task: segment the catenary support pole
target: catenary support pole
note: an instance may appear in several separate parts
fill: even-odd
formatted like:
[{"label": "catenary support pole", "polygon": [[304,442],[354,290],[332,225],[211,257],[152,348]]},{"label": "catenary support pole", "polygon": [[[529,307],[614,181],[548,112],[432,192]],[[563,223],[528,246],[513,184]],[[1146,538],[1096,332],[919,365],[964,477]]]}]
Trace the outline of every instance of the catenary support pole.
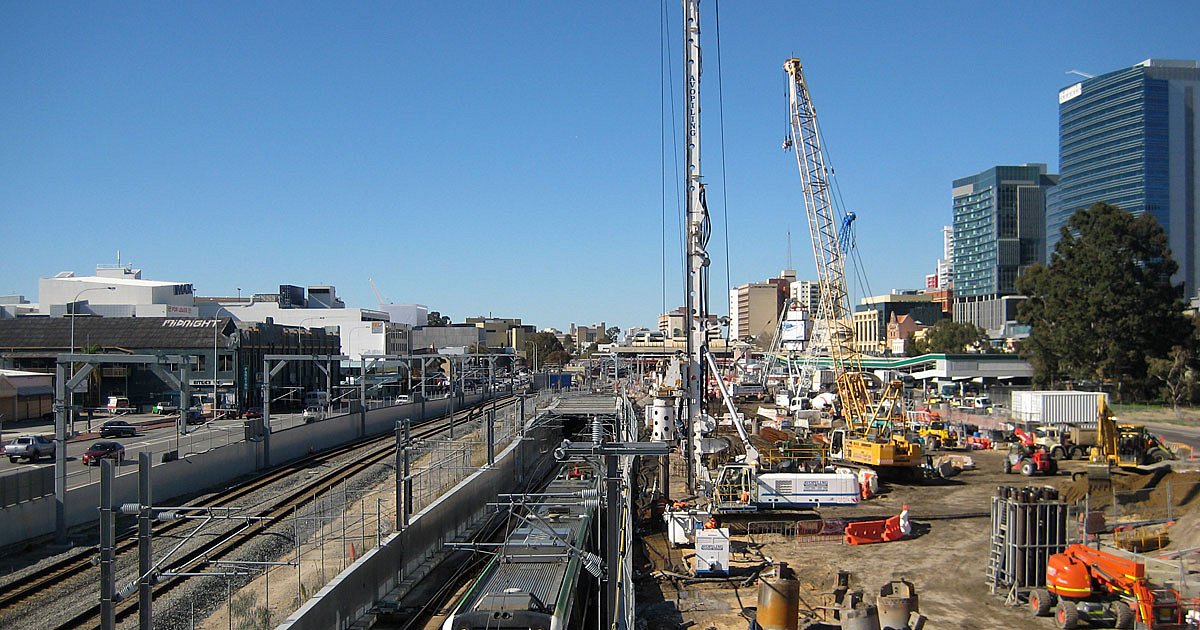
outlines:
[{"label": "catenary support pole", "polygon": [[138,582],[139,602],[139,626],[141,630],[152,630],[153,611],[152,596],[152,553],[151,522],[152,501],[151,474],[151,454],[142,450],[139,454],[139,505],[138,532],[139,578]]},{"label": "catenary support pole", "polygon": [[66,398],[66,368],[61,362],[56,365],[56,391],[55,398],[56,402],[55,443],[55,469],[54,473],[55,485],[55,542],[59,545],[67,544],[65,509],[66,482],[67,410],[65,402]]},{"label": "catenary support pole", "polygon": [[115,538],[115,519],[113,511],[113,495],[114,473],[112,460],[105,459],[101,461],[100,534],[100,592],[101,630],[115,630],[115,610],[114,606],[115,584],[115,574],[113,565]]}]

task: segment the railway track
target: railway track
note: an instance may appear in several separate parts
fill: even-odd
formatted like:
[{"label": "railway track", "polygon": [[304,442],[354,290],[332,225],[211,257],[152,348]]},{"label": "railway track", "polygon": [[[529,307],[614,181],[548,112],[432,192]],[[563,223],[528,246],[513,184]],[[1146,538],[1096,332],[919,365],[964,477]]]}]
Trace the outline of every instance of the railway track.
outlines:
[{"label": "railway track", "polygon": [[[367,449],[358,459],[325,474],[275,498],[270,506],[256,511],[253,515],[268,519],[261,522],[261,527],[268,527],[293,510],[319,496],[328,488],[356,475],[391,456],[395,438],[391,433],[350,443],[285,464],[200,502],[199,507],[224,507],[301,471],[356,451]],[[100,551],[97,545],[87,551],[48,565],[18,580],[0,587],[0,613],[36,599],[43,593],[84,572],[95,568],[92,558]],[[224,557],[244,543],[249,534],[237,537],[220,538],[201,545],[201,551],[193,551],[183,555],[171,565],[172,571],[187,571],[207,561]],[[415,426],[412,435],[415,439],[430,437],[444,431],[451,421],[442,415]],[[99,624],[99,603],[62,624],[58,628],[76,628]],[[478,404],[454,413],[453,418],[456,423],[490,406],[503,406],[516,399],[509,396]],[[136,537],[126,537],[118,542],[114,551],[116,557],[137,550]],[[160,536],[187,525],[187,520],[159,523],[154,529],[154,536]],[[126,600],[117,606],[117,619],[122,619],[137,608],[137,600]],[[181,579],[167,579],[155,587],[155,596],[174,588]]]}]

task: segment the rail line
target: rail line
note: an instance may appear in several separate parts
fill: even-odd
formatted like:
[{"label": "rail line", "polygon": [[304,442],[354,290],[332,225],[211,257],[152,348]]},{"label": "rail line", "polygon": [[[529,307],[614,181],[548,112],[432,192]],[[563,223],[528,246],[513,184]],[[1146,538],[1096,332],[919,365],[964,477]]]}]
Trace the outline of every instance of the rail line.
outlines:
[{"label": "rail line", "polygon": [[[383,448],[368,451],[357,460],[282,495],[273,501],[275,507],[259,510],[255,515],[271,518],[262,527],[275,523],[279,519],[273,513],[280,510],[290,513],[291,509],[320,496],[325,489],[357,474],[388,457],[395,438],[391,433],[355,441],[281,465],[199,503],[203,507],[219,507],[228,505],[300,471],[355,451],[386,443]],[[50,564],[18,580],[0,587],[0,612],[12,609],[24,602],[37,598],[40,594],[57,586],[63,581],[94,567],[92,559],[100,550],[97,545],[87,551]],[[241,541],[223,550],[216,550],[218,544],[231,539],[219,539],[206,544],[207,552],[199,555],[185,554],[181,561],[190,566],[197,564],[196,559],[215,559],[232,551]],[[429,437],[447,429],[451,420],[446,416],[438,416],[414,426],[423,428],[411,434],[415,438]],[[493,405],[498,407],[511,403],[517,397],[507,396],[478,404],[453,413],[453,420],[457,422]],[[57,627],[63,628],[79,628],[99,617],[99,603]],[[136,537],[127,537],[118,542],[114,551],[117,556],[137,549]],[[155,535],[162,535],[186,525],[186,520],[159,523],[154,530]],[[118,604],[118,619],[136,608],[136,599]],[[178,580],[164,580],[156,589],[155,594],[171,589]]]}]

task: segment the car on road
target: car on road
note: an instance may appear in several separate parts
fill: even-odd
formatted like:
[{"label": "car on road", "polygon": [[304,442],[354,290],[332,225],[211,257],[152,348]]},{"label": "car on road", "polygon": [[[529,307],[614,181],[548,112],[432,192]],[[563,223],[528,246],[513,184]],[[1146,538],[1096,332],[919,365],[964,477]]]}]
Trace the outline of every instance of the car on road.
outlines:
[{"label": "car on road", "polygon": [[304,422],[307,423],[318,422],[325,419],[325,411],[320,407],[310,406],[304,410],[303,415]]},{"label": "car on road", "polygon": [[11,463],[15,463],[20,459],[26,459],[31,462],[36,462],[43,457],[54,457],[56,450],[55,442],[41,435],[27,435],[18,437],[4,447],[4,455],[8,457]]},{"label": "car on road", "polygon": [[111,459],[115,461],[119,464],[124,458],[125,454],[125,449],[123,445],[117,442],[109,441],[101,441],[95,443],[83,453],[81,460],[84,465],[99,465],[101,459]]},{"label": "car on road", "polygon": [[247,419],[257,419],[262,417],[262,407],[249,407],[242,413],[242,418]]},{"label": "car on road", "polygon": [[208,421],[208,417],[200,408],[191,408],[186,411],[186,424],[202,424]]},{"label": "car on road", "polygon": [[152,409],[153,413],[160,415],[164,415],[175,414],[179,412],[179,407],[176,403],[164,401],[165,402],[160,402],[154,405]]},{"label": "car on road", "polygon": [[399,405],[402,404],[407,404],[412,402],[412,398],[411,395],[398,395],[395,400],[395,404]]},{"label": "car on road", "polygon": [[137,427],[124,420],[110,420],[102,424],[99,433],[101,437],[132,437],[136,435],[137,431]]}]

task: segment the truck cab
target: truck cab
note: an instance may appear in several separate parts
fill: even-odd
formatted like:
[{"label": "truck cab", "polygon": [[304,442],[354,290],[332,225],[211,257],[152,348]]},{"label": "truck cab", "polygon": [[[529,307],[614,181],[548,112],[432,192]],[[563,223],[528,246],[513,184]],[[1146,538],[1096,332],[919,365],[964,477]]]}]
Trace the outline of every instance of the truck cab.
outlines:
[{"label": "truck cab", "polygon": [[1070,453],[1067,448],[1066,443],[1066,434],[1060,427],[1048,426],[1040,426],[1033,429],[1034,444],[1044,447],[1053,459],[1070,459]]}]

